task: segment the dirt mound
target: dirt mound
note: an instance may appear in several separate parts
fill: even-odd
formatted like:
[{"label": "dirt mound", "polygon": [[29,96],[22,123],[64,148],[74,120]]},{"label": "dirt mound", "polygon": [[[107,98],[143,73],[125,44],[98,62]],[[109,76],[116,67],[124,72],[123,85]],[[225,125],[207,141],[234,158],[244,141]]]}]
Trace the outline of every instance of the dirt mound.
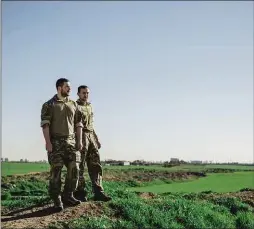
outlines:
[{"label": "dirt mound", "polygon": [[4,176],[2,178],[2,183],[6,183],[15,184],[15,182],[24,180],[28,180],[32,179],[37,180],[48,180],[49,176],[49,172],[33,172],[25,174],[20,174]]},{"label": "dirt mound", "polygon": [[151,199],[156,198],[157,195],[153,193],[149,192],[147,193],[138,193],[139,197],[143,199]]},{"label": "dirt mound", "polygon": [[139,182],[150,182],[157,179],[172,180],[184,180],[192,178],[202,177],[206,176],[206,174],[202,172],[179,172],[159,171],[149,171],[143,170],[145,171],[139,171],[131,170],[127,172],[118,172],[116,173],[112,171],[108,172],[110,173],[105,172],[103,178],[103,180],[108,181],[122,181],[135,180]]},{"label": "dirt mound", "polygon": [[250,206],[254,207],[254,191],[240,191],[242,192],[226,193],[218,193],[214,194],[214,193],[208,195],[208,198],[217,199],[215,198],[222,197],[234,197],[238,198],[243,202],[250,205]]},{"label": "dirt mound", "polygon": [[[157,179],[172,180],[185,180],[190,178],[194,178],[203,177],[207,175],[203,172],[190,172],[180,171],[176,172],[168,171],[161,171],[155,170],[157,171],[143,170],[133,170],[125,171],[105,170],[103,173],[103,180],[108,181],[122,181],[135,180],[139,182],[149,182]],[[22,174],[18,175],[14,175],[3,177],[2,178],[2,184],[7,184],[8,182],[8,185],[13,184],[18,181],[35,179],[33,180],[48,180],[49,176],[49,172],[37,172],[35,173],[31,173],[23,175]],[[87,172],[85,174],[85,179],[89,179]],[[65,172],[66,171],[63,171],[63,177]]]},{"label": "dirt mound", "polygon": [[42,207],[37,207],[35,206],[24,209],[21,209],[10,212],[1,216],[1,228],[18,228],[16,229],[25,228],[46,228],[50,224],[59,221],[71,220],[71,219],[80,217],[85,215],[92,216],[100,216],[102,213],[102,203],[98,202],[86,202],[78,206],[65,208],[63,212],[55,213],[53,210],[52,205],[46,205]]},{"label": "dirt mound", "polygon": [[254,191],[242,191],[244,192],[239,192],[234,194],[234,196],[239,198],[244,202],[252,206],[253,208],[254,206]]}]

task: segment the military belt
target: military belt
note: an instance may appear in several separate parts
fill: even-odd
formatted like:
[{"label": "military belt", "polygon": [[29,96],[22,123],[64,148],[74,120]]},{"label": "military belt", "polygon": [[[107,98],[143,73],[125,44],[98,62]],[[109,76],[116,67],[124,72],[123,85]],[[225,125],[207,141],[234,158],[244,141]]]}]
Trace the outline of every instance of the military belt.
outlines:
[{"label": "military belt", "polygon": [[65,136],[59,135],[52,135],[51,138],[54,139],[65,139],[63,140],[73,138],[75,137],[75,134],[70,134],[72,135],[63,135]]}]

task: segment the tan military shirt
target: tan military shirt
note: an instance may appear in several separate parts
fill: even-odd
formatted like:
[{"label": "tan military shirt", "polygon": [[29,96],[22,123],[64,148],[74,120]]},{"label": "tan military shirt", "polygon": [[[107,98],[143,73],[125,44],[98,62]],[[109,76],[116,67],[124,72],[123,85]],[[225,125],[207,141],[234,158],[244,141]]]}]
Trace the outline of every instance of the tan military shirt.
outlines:
[{"label": "tan military shirt", "polygon": [[94,120],[94,116],[92,107],[91,103],[87,102],[86,103],[80,100],[77,100],[77,104],[81,107],[80,108],[82,114],[82,118],[83,130],[85,131],[89,131],[93,132],[94,130],[94,126],[93,124]]},{"label": "tan military shirt", "polygon": [[45,124],[49,124],[50,136],[70,136],[75,134],[75,128],[81,126],[79,127],[83,127],[82,120],[82,114],[76,102],[68,98],[64,101],[65,100],[60,100],[56,94],[53,98],[46,102],[42,105],[41,114],[41,127],[45,125]]}]

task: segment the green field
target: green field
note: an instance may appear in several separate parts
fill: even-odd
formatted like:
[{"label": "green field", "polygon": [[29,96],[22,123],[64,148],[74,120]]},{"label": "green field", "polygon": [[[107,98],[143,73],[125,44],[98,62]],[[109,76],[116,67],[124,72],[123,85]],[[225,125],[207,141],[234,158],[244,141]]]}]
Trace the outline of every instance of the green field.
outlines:
[{"label": "green field", "polygon": [[183,165],[171,167],[165,167],[156,165],[146,166],[137,166],[133,165],[129,166],[104,166],[104,168],[111,169],[117,169],[124,170],[135,169],[140,168],[138,169],[152,170],[152,169],[168,171],[180,171],[178,170],[185,171],[199,171],[207,169],[225,169],[244,170],[253,170],[254,172],[254,165],[221,165],[223,164],[217,165],[213,164],[209,165],[194,165],[186,164],[188,165]]},{"label": "green field", "polygon": [[25,174],[33,172],[42,172],[49,171],[49,167],[48,163],[22,163],[6,162],[2,162],[1,165],[1,175],[3,176],[10,175]]},{"label": "green field", "polygon": [[204,191],[223,192],[234,192],[244,188],[254,188],[254,172],[236,172],[234,173],[228,173],[210,174],[206,177],[195,180],[183,182],[181,183],[177,182],[169,184],[153,185],[150,186],[133,188],[132,191],[147,192],[159,193],[172,192],[200,192]]},{"label": "green field", "polygon": [[[254,167],[253,165],[249,166],[243,165],[185,165],[177,166],[169,168],[164,167],[155,165],[156,166],[104,166],[104,169],[109,170],[130,170],[134,169],[147,170],[151,170],[172,171],[202,171],[208,169],[225,169],[246,170],[253,170],[254,172]],[[49,167],[48,163],[20,163],[6,162],[2,162],[1,165],[1,175],[4,176],[8,175],[25,174],[33,172],[45,172],[49,171]]]},{"label": "green field", "polygon": [[[88,196],[88,202],[78,207],[66,208],[63,213],[47,213],[52,202],[48,196],[48,179],[49,165],[45,163],[2,163],[1,214],[1,223],[3,228],[44,228],[52,229],[87,228],[124,228],[128,229],[137,228],[189,228],[193,229],[208,228],[217,228],[254,229],[254,166],[230,165],[184,165],[167,168],[160,166],[104,166],[103,186],[105,190],[114,200],[106,203],[92,201],[91,183],[86,172]],[[65,174],[61,174],[64,181]],[[17,174],[21,176],[12,176]]]}]

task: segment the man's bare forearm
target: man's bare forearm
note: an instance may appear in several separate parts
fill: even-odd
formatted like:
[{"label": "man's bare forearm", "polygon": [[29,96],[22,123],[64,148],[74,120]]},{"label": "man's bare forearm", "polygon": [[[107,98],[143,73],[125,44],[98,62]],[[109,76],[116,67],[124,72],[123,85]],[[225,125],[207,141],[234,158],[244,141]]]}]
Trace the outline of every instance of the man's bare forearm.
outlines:
[{"label": "man's bare forearm", "polygon": [[49,125],[45,125],[42,127],[43,133],[43,135],[46,143],[50,143],[51,142],[50,139],[49,129]]},{"label": "man's bare forearm", "polygon": [[78,142],[82,142],[82,127],[77,127],[77,140]]}]

